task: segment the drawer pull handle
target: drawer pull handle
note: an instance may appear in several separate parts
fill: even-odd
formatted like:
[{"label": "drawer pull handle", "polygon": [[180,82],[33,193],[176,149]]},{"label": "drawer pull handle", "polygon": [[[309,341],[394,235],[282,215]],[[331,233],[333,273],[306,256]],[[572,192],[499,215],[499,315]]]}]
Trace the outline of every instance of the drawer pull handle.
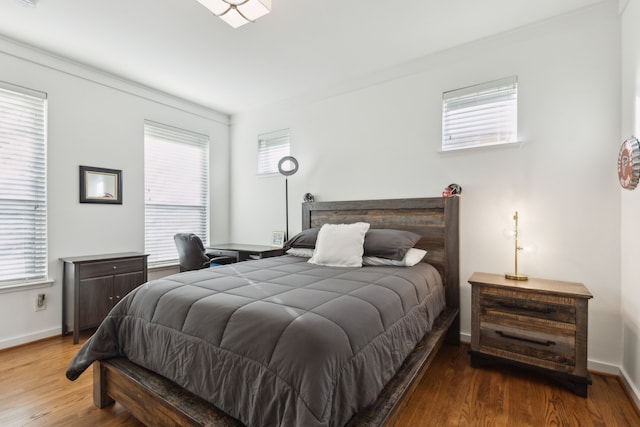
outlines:
[{"label": "drawer pull handle", "polygon": [[496,331],[494,332],[504,338],[512,339],[531,343],[546,346],[556,345],[556,342],[548,340],[544,341],[530,338],[522,337],[505,333],[502,331]]},{"label": "drawer pull handle", "polygon": [[115,271],[117,268],[117,266],[114,265],[113,268]]},{"label": "drawer pull handle", "polygon": [[110,301],[114,299],[112,298],[114,297],[110,296],[108,298]]},{"label": "drawer pull handle", "polygon": [[541,313],[548,314],[553,313],[557,310],[550,308],[544,308],[532,307],[527,305],[515,304],[508,303],[501,301],[496,302],[502,307],[506,308],[515,309],[524,309]]}]

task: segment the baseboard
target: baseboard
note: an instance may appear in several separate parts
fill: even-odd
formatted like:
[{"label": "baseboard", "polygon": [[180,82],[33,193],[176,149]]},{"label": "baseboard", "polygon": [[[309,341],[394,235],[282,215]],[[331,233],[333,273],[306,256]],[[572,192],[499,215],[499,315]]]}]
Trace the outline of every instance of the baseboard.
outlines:
[{"label": "baseboard", "polygon": [[625,390],[634,404],[639,414],[640,414],[640,391],[634,386],[632,382],[629,381],[629,377],[623,368],[620,368],[620,373],[619,377],[622,385]]},{"label": "baseboard", "polygon": [[[638,412],[640,413],[640,391],[629,381],[629,377],[623,369],[617,366],[592,360],[588,360],[588,371],[595,373],[600,373],[615,376],[619,378],[625,390],[634,404]],[[471,343],[471,334],[460,332],[460,341],[466,343]]]},{"label": "baseboard", "polygon": [[461,332],[460,335],[460,341],[463,343],[470,344],[471,342],[471,336],[469,333],[465,333]]},{"label": "baseboard", "polygon": [[621,376],[620,368],[617,366],[596,361],[592,360],[587,361],[588,366],[588,370],[595,373],[599,373],[616,376]]},{"label": "baseboard", "polygon": [[59,327],[56,328],[42,331],[31,334],[0,341],[0,350],[25,344],[59,335],[62,333]]}]

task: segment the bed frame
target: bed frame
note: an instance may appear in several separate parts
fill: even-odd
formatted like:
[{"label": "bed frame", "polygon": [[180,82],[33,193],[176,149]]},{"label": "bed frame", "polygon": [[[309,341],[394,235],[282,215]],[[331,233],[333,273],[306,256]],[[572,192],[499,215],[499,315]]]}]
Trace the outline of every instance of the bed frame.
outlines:
[{"label": "bed frame", "polygon": [[[443,343],[459,344],[460,327],[459,322],[459,196],[445,198],[392,199],[380,200],[303,203],[303,229],[320,226],[326,223],[350,223],[360,221],[370,222],[372,228],[393,228],[413,231],[424,237],[415,246],[428,251],[424,261],[434,265],[442,276],[446,291],[447,306],[444,312],[437,318],[431,331],[422,339],[378,397],[374,404],[355,415],[347,425],[351,427],[358,426],[388,426],[392,425]],[[94,362],[94,402],[100,409],[117,401],[143,423],[156,426],[242,426],[240,422],[222,412],[209,403],[178,386],[174,383],[123,358]]]}]

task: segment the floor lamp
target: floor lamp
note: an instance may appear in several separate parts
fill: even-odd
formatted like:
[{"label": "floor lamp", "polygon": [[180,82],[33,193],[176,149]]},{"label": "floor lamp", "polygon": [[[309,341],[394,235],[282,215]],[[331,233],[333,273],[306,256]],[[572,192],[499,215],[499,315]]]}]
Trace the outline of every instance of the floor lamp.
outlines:
[{"label": "floor lamp", "polygon": [[286,156],[279,160],[278,169],[281,174],[285,176],[285,204],[286,222],[286,226],[285,241],[289,239],[288,216],[288,177],[296,173],[298,169],[298,161],[294,157],[290,156]]}]

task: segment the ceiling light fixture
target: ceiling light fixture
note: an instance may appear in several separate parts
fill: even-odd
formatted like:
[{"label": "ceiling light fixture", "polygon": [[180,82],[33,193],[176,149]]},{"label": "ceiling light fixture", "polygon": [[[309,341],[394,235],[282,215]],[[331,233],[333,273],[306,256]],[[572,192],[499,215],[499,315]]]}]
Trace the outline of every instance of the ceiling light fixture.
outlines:
[{"label": "ceiling light fixture", "polygon": [[249,22],[253,22],[257,19],[269,13],[271,9],[271,0],[196,0],[231,26],[237,28]]},{"label": "ceiling light fixture", "polygon": [[18,2],[19,3],[26,7],[36,7],[38,0],[17,0]]}]

